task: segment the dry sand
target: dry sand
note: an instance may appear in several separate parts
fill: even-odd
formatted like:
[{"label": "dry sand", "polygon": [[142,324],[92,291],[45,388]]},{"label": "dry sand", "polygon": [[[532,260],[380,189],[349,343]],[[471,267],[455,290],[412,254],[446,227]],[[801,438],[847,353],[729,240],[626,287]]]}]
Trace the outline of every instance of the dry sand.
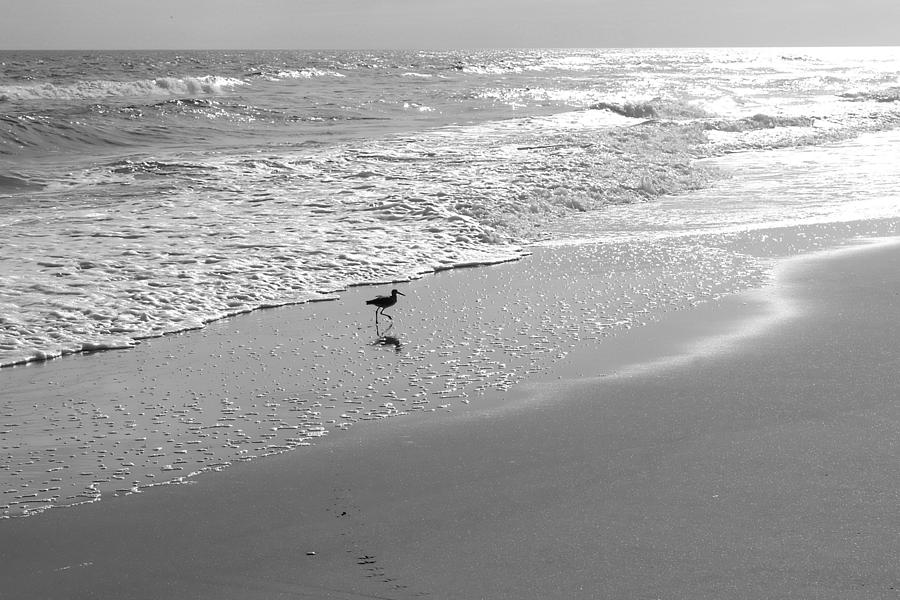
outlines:
[{"label": "dry sand", "polygon": [[[900,250],[895,243],[791,262],[772,289],[685,311],[609,343],[602,368],[589,369],[592,357],[574,356],[556,370],[572,378],[517,387],[461,411],[414,415],[366,423],[302,449],[246,463],[194,479],[191,485],[163,486],[137,494],[0,522],[0,578],[3,598],[207,598],[214,599],[335,598],[897,598],[900,594],[900,471],[898,467],[900,363]],[[35,372],[58,381],[80,359],[102,371],[175,344],[218,337],[214,330],[154,341],[144,349],[68,359],[8,380],[13,387],[48,385]],[[253,314],[231,326],[254,328]],[[583,371],[606,376],[573,378]]]}]

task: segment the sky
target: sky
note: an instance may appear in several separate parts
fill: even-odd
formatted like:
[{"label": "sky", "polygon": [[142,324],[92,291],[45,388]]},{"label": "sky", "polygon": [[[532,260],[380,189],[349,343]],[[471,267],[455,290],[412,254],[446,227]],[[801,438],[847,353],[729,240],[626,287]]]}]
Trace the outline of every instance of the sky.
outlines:
[{"label": "sky", "polygon": [[284,0],[0,0],[0,49],[324,49],[560,47],[780,46],[835,46],[900,45],[900,0]]}]

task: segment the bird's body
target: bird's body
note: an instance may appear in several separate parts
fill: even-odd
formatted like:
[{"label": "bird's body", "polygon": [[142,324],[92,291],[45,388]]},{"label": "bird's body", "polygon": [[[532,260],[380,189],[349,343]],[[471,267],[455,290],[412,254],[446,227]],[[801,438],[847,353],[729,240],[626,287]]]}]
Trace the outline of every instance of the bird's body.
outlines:
[{"label": "bird's body", "polygon": [[406,295],[393,288],[390,296],[377,296],[376,298],[366,301],[366,305],[372,305],[376,306],[376,322],[380,313],[392,320],[392,317],[384,312],[385,309],[396,304],[398,295]]}]

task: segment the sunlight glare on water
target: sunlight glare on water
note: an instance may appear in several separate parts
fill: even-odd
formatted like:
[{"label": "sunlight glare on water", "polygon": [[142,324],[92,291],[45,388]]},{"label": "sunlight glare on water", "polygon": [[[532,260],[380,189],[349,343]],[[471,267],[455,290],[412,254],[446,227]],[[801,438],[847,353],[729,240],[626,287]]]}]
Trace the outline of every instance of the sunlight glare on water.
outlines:
[{"label": "sunlight glare on water", "polygon": [[726,233],[803,225],[900,218],[900,172],[896,167],[900,162],[900,133],[891,132],[864,135],[859,138],[835,144],[799,149],[770,150],[748,154],[733,154],[702,161],[708,166],[722,171],[725,177],[708,188],[657,199],[651,211],[642,205],[619,206],[596,214],[575,217],[562,223],[555,238],[558,242],[568,236],[585,240],[605,240]]}]

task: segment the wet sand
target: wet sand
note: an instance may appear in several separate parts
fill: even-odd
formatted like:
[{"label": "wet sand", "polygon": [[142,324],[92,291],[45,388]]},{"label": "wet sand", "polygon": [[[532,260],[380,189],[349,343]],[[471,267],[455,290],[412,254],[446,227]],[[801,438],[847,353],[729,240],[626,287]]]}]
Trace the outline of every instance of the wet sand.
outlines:
[{"label": "wet sand", "polygon": [[[885,245],[788,262],[774,287],[684,311],[605,343],[604,358],[573,355],[560,363],[554,379],[518,385],[459,410],[376,420],[318,440],[315,445],[195,478],[190,485],[163,486],[70,509],[53,509],[38,516],[0,521],[0,579],[9,598],[674,598],[895,598],[900,590],[897,443],[900,438],[900,345],[900,248]],[[148,360],[136,350],[81,358],[107,370],[111,361]],[[195,344],[198,334],[158,342]],[[47,372],[59,380],[67,362],[61,361]],[[223,342],[213,330],[201,336]],[[250,329],[253,315],[237,322]],[[320,308],[342,312],[337,303]]]}]

